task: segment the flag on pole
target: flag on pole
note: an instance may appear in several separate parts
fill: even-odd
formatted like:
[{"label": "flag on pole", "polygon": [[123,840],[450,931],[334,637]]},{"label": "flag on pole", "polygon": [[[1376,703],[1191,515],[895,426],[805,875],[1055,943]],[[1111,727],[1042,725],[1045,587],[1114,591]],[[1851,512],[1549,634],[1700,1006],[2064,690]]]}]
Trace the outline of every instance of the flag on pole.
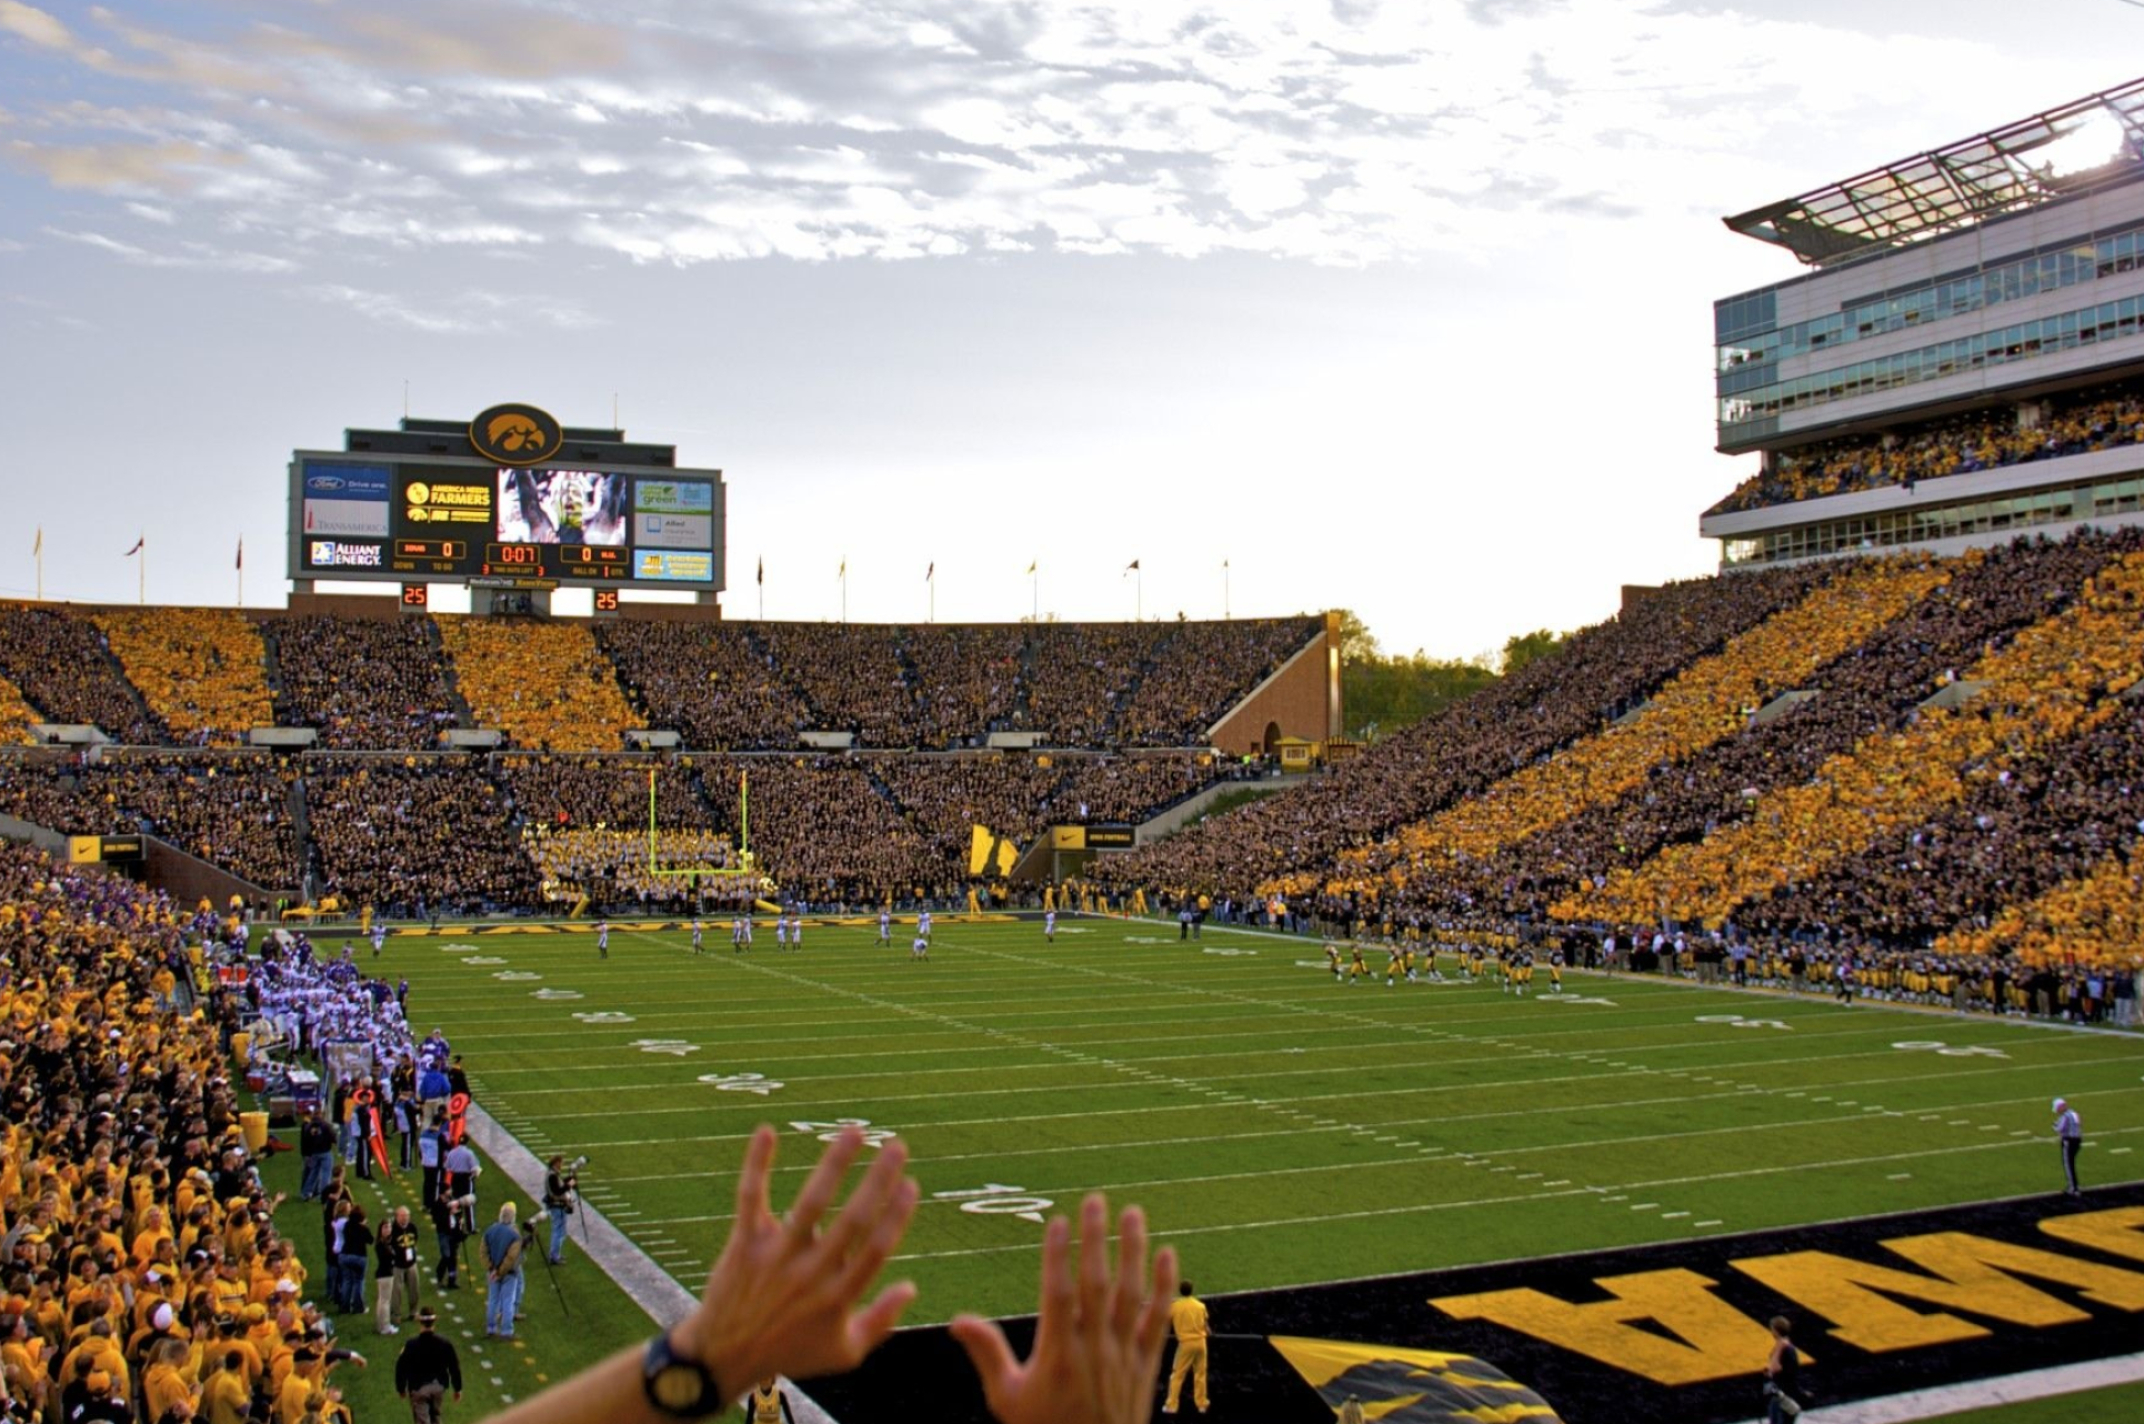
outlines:
[{"label": "flag on pole", "polygon": [[764,582],[764,561],[763,556],[758,560],[755,582],[759,585],[763,586]]},{"label": "flag on pole", "polygon": [[926,582],[930,582],[934,580],[935,564],[933,560],[927,569],[926,578]]},{"label": "flag on pole", "polygon": [[141,552],[145,546],[145,534],[138,539],[136,544],[126,551],[124,557],[131,557]]},{"label": "flag on pole", "polygon": [[1031,575],[1035,574],[1037,567],[1037,561],[1031,563],[1028,569],[1025,571],[1027,575]]},{"label": "flag on pole", "polygon": [[42,548],[42,529],[40,525],[37,530],[33,546],[33,557],[41,556]]},{"label": "flag on pole", "polygon": [[243,566],[243,541],[242,536],[238,539],[236,559],[234,568],[242,572]]},{"label": "flag on pole", "polygon": [[845,579],[846,573],[846,561],[845,556],[841,560],[837,575],[838,578]]},{"label": "flag on pole", "polygon": [[1135,558],[1126,568],[1123,572],[1127,573],[1140,570],[1140,560]]}]

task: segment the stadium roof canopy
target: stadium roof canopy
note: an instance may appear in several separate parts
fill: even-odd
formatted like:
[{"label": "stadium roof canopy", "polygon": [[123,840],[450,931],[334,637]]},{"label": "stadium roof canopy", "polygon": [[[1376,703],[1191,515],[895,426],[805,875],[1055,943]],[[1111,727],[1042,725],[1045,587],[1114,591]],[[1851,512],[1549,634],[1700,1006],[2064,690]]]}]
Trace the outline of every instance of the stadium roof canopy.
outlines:
[{"label": "stadium roof canopy", "polygon": [[1723,221],[1734,231],[1786,248],[1806,263],[1823,265],[1972,226],[1981,221],[2144,172],[2144,78],[1875,170]]}]

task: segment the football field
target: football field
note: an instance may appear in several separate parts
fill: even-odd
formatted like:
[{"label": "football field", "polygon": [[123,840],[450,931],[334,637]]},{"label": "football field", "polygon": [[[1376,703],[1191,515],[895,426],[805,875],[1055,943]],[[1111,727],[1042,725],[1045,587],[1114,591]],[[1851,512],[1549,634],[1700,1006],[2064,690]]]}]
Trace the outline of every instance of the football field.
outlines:
[{"label": "football field", "polygon": [[588,1155],[583,1192],[676,1279],[696,1292],[728,1224],[732,1176],[753,1125],[772,1121],[783,1133],[778,1203],[842,1122],[907,1141],[924,1202],[891,1270],[922,1287],[909,1323],[1031,1310],[1041,1221],[1095,1189],[1141,1204],[1204,1293],[1233,1292],[1739,1232],[2060,1190],[2047,1104],[2067,1095],[2091,1123],[2088,1185],[2139,1178],[2144,1122],[2123,1120],[2144,1071],[2144,1042],[2125,1036],[1621,976],[1570,974],[1559,997],[1542,971],[1529,998],[1458,980],[1386,988],[1382,953],[1369,983],[1336,985],[1314,943],[1211,927],[1187,944],[1170,924],[1068,918],[1051,946],[1037,922],[939,920],[928,963],[911,962],[904,928],[881,950],[873,926],[811,926],[801,951],[779,952],[763,925],[749,954],[731,952],[727,922],[711,922],[699,957],[684,933],[613,929],[607,960],[588,933],[396,936],[379,970],[410,975],[413,1028],[443,1027],[467,1059],[478,1101],[538,1154]]}]

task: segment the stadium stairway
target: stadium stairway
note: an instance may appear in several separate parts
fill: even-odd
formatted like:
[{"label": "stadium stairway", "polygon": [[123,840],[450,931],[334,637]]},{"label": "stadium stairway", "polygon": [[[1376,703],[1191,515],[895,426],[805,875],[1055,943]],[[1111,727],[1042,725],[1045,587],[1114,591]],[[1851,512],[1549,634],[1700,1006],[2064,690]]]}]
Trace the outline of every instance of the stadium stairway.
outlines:
[{"label": "stadium stairway", "polygon": [[440,671],[441,681],[448,695],[450,707],[455,715],[457,727],[473,729],[480,725],[475,713],[461,690],[454,660],[449,653],[438,621],[427,615],[419,620]]}]

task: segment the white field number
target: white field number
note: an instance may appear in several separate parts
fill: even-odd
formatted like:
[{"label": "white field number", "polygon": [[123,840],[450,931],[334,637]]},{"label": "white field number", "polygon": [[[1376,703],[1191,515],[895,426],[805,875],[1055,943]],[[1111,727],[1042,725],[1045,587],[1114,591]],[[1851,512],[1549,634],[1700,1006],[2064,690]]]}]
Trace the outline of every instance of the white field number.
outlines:
[{"label": "white field number", "polygon": [[1054,1204],[1053,1200],[1028,1194],[1020,1186],[992,1183],[979,1188],[933,1193],[933,1200],[957,1203],[964,1213],[982,1215],[1009,1215],[1040,1224],[1046,1220],[1044,1215]]},{"label": "white field number", "polygon": [[646,1053],[683,1057],[700,1050],[700,1046],[684,1040],[674,1039],[642,1039],[634,1041],[627,1046],[635,1047]]},{"label": "white field number", "polygon": [[566,1001],[579,1000],[585,996],[579,991],[556,988],[547,988],[533,991],[531,997],[543,1001]]},{"label": "white field number", "polygon": [[543,976],[539,973],[531,971],[501,970],[494,973],[492,977],[496,980],[504,982],[528,982],[541,981]]},{"label": "white field number", "polygon": [[1984,1057],[2007,1059],[2007,1053],[1996,1048],[1971,1046],[1950,1046],[1940,1041],[1901,1041],[1891,1045],[1895,1050],[1911,1052],[1934,1052],[1941,1056],[1958,1057]]},{"label": "white field number", "polygon": [[727,1074],[715,1073],[701,1075],[698,1080],[721,1091],[740,1092],[764,1096],[784,1087],[782,1082],[770,1080],[758,1073],[740,1072]]},{"label": "white field number", "polygon": [[1552,1004],[1556,1003],[1607,1006],[1615,1006],[1615,1000],[1596,996],[1561,995],[1551,994],[1534,996],[1539,1004]]},{"label": "white field number", "polygon": [[594,1026],[629,1024],[636,1021],[633,1015],[616,1011],[580,1011],[571,1015],[575,1020]]},{"label": "white field number", "polygon": [[1774,1019],[1750,1019],[1736,1014],[1698,1015],[1696,1022],[1714,1024],[1724,1024],[1737,1028],[1791,1031],[1790,1024]]},{"label": "white field number", "polygon": [[1205,946],[1202,951],[1204,954],[1232,957],[1257,955],[1258,951],[1253,949],[1225,946]]},{"label": "white field number", "polygon": [[863,1139],[865,1147],[878,1148],[898,1135],[893,1129],[873,1126],[867,1119],[843,1118],[828,1122],[792,1121],[791,1125],[794,1130],[814,1135],[819,1141],[830,1143],[836,1141],[845,1128],[853,1127],[863,1130]]}]

